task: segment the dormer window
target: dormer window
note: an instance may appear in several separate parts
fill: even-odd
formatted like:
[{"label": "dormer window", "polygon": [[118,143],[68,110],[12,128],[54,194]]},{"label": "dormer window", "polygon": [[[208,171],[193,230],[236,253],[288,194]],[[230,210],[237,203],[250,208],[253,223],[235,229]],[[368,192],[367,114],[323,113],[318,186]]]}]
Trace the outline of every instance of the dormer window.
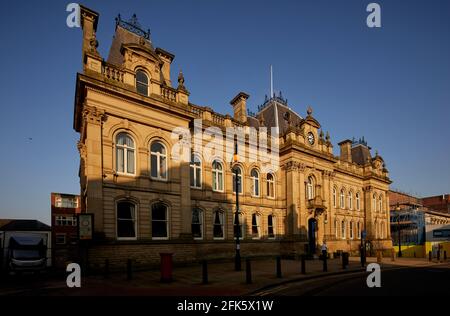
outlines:
[{"label": "dormer window", "polygon": [[137,70],[136,73],[136,88],[138,93],[142,95],[147,96],[149,95],[149,88],[148,77],[146,73],[145,72],[141,70]]}]

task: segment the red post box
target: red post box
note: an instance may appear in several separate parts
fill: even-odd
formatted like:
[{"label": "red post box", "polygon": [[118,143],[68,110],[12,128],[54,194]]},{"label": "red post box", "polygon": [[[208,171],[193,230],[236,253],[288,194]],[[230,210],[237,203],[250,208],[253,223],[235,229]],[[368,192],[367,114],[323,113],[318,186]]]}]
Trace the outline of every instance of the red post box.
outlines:
[{"label": "red post box", "polygon": [[161,278],[161,282],[171,282],[172,280],[172,276],[173,264],[172,257],[173,253],[160,253],[160,258],[161,260],[160,264]]}]

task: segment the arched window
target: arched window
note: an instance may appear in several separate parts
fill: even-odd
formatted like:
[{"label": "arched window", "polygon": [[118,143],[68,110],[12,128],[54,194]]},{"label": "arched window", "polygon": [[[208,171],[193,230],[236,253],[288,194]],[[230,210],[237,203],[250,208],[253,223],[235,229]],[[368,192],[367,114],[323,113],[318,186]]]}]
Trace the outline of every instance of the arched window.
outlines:
[{"label": "arched window", "polygon": [[360,239],[361,239],[361,228],[359,220],[357,223],[357,238]]},{"label": "arched window", "polygon": [[137,70],[136,73],[136,89],[138,93],[142,95],[147,96],[149,95],[149,82],[147,74],[142,70]]},{"label": "arched window", "polygon": [[152,239],[168,239],[168,207],[164,203],[158,202],[153,204],[151,209],[152,213],[151,212],[152,230]]},{"label": "arched window", "polygon": [[352,238],[353,240],[354,236],[353,228],[354,230],[353,225],[353,221],[350,221],[349,224],[349,236],[351,240]]},{"label": "arched window", "polygon": [[196,154],[192,153],[191,155],[190,170],[190,184],[192,188],[201,188],[202,186],[202,178],[201,161],[200,157]]},{"label": "arched window", "polygon": [[275,198],[275,183],[273,174],[269,173],[267,175],[267,196],[270,198]]},{"label": "arched window", "polygon": [[348,197],[349,209],[352,210],[353,208],[353,195],[351,191],[348,193]]},{"label": "arched window", "polygon": [[137,228],[136,221],[136,206],[132,203],[128,201],[119,201],[116,206],[117,208],[117,239],[136,239],[137,234],[136,233],[136,226]]},{"label": "arched window", "polygon": [[234,239],[235,238],[237,237],[237,233],[239,233],[239,238],[244,238],[245,236],[244,231],[245,233],[245,220],[241,212],[238,214],[239,222],[239,226],[240,230],[238,230],[236,219],[236,213],[233,214],[234,235]]},{"label": "arched window", "polygon": [[307,198],[309,200],[314,199],[314,182],[313,177],[309,176],[307,180],[306,188]]},{"label": "arched window", "polygon": [[345,194],[344,189],[341,189],[340,194],[340,208],[343,209],[345,208]]},{"label": "arched window", "polygon": [[383,211],[383,199],[381,195],[379,198],[378,209],[378,211],[381,212]]},{"label": "arched window", "polygon": [[258,213],[253,213],[252,216],[252,231],[253,239],[258,239],[261,237],[260,222],[260,215],[256,214]]},{"label": "arched window", "polygon": [[360,192],[356,193],[356,208],[359,212],[360,208],[360,193],[358,193]]},{"label": "arched window", "polygon": [[257,169],[252,169],[251,173],[252,187],[252,195],[257,197],[260,195],[259,190],[260,192],[259,179],[259,171],[258,173]]},{"label": "arched window", "polygon": [[341,237],[342,239],[346,239],[346,222],[343,220],[342,219],[341,226]]},{"label": "arched window", "polygon": [[135,174],[135,147],[133,139],[126,133],[118,133],[116,140],[116,170],[118,173],[131,174]]},{"label": "arched window", "polygon": [[337,206],[337,192],[336,188],[333,188],[333,207],[336,208]]},{"label": "arched window", "polygon": [[192,234],[194,239],[202,239],[203,237],[203,212],[201,209],[197,208],[193,208],[192,213],[192,222],[191,226]]},{"label": "arched window", "polygon": [[373,195],[373,199],[372,203],[373,202],[372,204],[373,212],[376,212],[377,203],[377,199],[376,194]]},{"label": "arched window", "polygon": [[224,239],[224,214],[222,211],[218,210],[215,210],[213,214],[213,238],[216,239]]},{"label": "arched window", "polygon": [[151,145],[151,177],[158,180],[167,180],[167,154],[166,147],[162,143],[158,141],[154,141]]},{"label": "arched window", "polygon": [[222,163],[217,160],[214,160],[212,164],[212,183],[213,191],[217,191],[222,192],[224,188],[223,183],[223,168]]},{"label": "arched window", "polygon": [[275,237],[276,232],[275,231],[275,219],[273,215],[268,215],[268,238],[270,239],[274,239]]},{"label": "arched window", "polygon": [[339,232],[338,221],[336,218],[334,222],[335,232],[335,237],[338,238]]},{"label": "arched window", "polygon": [[380,239],[383,239],[384,237],[384,223],[382,222],[380,222]]},{"label": "arched window", "polygon": [[238,189],[239,194],[242,194],[243,190],[243,184],[244,186],[242,179],[242,171],[241,167],[237,166],[236,165],[233,169],[233,193],[236,193],[236,172],[235,172],[237,169],[238,183]]}]

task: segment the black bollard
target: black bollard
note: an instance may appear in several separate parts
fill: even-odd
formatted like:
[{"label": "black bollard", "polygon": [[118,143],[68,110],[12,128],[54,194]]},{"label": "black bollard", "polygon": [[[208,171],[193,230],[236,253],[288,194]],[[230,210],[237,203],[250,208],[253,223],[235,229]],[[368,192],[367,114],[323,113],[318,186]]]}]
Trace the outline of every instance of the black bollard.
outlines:
[{"label": "black bollard", "polygon": [[127,279],[130,280],[132,279],[132,261],[131,259],[127,259]]},{"label": "black bollard", "polygon": [[323,257],[323,272],[327,272],[327,254],[324,254]]},{"label": "black bollard", "polygon": [[360,253],[360,257],[361,267],[365,267],[365,257],[364,250],[365,249],[361,248]]},{"label": "black bollard", "polygon": [[277,256],[276,261],[276,277],[278,278],[282,278],[281,263],[281,257],[279,256]]},{"label": "black bollard", "polygon": [[346,269],[347,267],[348,261],[347,263],[348,257],[348,253],[344,252],[343,254],[342,252],[342,269]]},{"label": "black bollard", "polygon": [[104,270],[104,278],[107,278],[105,279],[109,278],[109,260],[107,259],[105,259]]},{"label": "black bollard", "polygon": [[206,260],[202,260],[202,284],[208,284],[208,275],[207,262]]},{"label": "black bollard", "polygon": [[447,253],[445,249],[444,252],[444,260],[447,260]]},{"label": "black bollard", "polygon": [[429,260],[431,263],[432,259],[432,253],[433,252],[429,251]]},{"label": "black bollard", "polygon": [[252,282],[252,276],[251,267],[251,263],[250,259],[247,258],[246,261],[246,282],[247,284],[251,284]]},{"label": "black bollard", "polygon": [[305,256],[303,253],[301,256],[301,274],[306,274],[306,263]]}]

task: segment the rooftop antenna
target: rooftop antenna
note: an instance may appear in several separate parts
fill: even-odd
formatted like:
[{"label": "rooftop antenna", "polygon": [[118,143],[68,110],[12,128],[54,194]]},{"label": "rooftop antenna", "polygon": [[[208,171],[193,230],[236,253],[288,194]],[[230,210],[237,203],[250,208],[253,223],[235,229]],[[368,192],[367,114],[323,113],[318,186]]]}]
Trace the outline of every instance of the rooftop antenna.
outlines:
[{"label": "rooftop antenna", "polygon": [[273,96],[273,69],[271,64],[270,69],[270,98],[274,97]]},{"label": "rooftop antenna", "polygon": [[277,103],[274,97],[273,90],[273,68],[271,64],[270,69],[270,84],[271,82],[270,90],[271,88],[270,95],[270,100],[271,98],[274,103],[275,111],[275,125],[277,133],[279,133],[279,127],[278,116]]}]

